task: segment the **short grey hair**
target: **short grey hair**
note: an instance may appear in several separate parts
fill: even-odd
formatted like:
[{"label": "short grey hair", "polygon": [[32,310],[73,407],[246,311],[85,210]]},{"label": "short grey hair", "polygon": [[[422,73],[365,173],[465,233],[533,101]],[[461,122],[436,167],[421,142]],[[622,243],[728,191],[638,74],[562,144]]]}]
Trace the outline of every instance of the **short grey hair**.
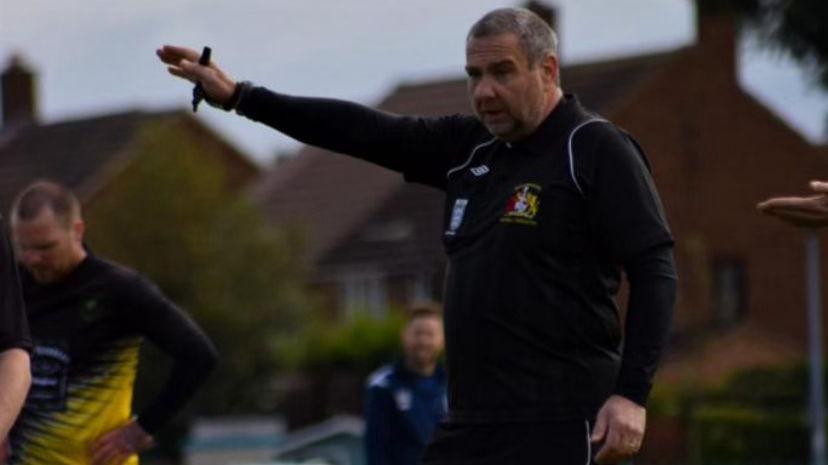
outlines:
[{"label": "short grey hair", "polygon": [[467,35],[467,44],[471,39],[496,36],[503,34],[513,34],[517,36],[520,45],[531,68],[550,54],[557,56],[558,38],[552,27],[539,16],[530,10],[522,8],[501,8],[489,12],[474,24]]}]

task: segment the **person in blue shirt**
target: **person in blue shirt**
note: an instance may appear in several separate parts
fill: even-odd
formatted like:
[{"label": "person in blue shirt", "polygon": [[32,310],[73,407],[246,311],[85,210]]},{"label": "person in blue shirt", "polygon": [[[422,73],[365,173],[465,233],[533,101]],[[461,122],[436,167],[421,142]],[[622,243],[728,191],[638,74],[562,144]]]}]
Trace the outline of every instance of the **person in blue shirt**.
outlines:
[{"label": "person in blue shirt", "polygon": [[445,371],[438,361],[444,347],[442,312],[435,305],[420,305],[412,308],[409,319],[401,334],[403,356],[400,361],[380,367],[369,377],[367,389],[365,442],[367,459],[367,465],[414,465],[418,463],[421,455],[430,439],[437,423],[444,419],[447,408]]}]

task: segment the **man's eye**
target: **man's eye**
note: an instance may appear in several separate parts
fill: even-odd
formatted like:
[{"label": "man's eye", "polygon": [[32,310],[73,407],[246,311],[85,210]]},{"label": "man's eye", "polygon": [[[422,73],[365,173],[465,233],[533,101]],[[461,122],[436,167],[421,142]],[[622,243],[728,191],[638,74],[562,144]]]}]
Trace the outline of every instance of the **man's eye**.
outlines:
[{"label": "man's eye", "polygon": [[493,71],[493,75],[498,79],[502,79],[507,78],[511,73],[511,69],[507,69],[503,68],[505,69],[497,69]]}]

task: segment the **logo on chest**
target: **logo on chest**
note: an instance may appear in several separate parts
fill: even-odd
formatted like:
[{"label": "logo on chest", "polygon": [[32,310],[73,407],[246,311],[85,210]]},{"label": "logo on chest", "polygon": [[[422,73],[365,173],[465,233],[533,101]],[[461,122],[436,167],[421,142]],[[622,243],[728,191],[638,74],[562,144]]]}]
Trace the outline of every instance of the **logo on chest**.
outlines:
[{"label": "logo on chest", "polygon": [[515,187],[514,193],[508,200],[504,214],[499,221],[506,223],[514,223],[534,226],[538,224],[535,218],[540,208],[540,194],[541,188],[538,184],[526,183]]},{"label": "logo on chest", "polygon": [[486,165],[479,165],[481,166],[474,167],[469,170],[477,177],[480,177],[485,175],[490,172],[490,168]]},{"label": "logo on chest", "polygon": [[79,316],[84,323],[90,323],[100,318],[102,314],[102,308],[98,305],[98,301],[93,298],[84,302],[79,312]]}]

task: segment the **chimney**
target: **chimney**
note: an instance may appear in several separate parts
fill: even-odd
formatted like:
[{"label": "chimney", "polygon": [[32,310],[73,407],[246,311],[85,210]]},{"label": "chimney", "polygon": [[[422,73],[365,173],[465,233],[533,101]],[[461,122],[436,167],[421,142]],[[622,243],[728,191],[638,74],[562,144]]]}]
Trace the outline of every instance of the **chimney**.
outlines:
[{"label": "chimney", "polygon": [[523,5],[525,8],[533,12],[550,25],[557,35],[558,43],[558,56],[561,57],[561,48],[560,44],[561,38],[561,33],[558,27],[558,13],[557,9],[554,5],[550,5],[540,1],[532,0]]},{"label": "chimney", "polygon": [[737,49],[739,33],[739,21],[731,7],[723,6],[717,2],[706,0],[695,0],[696,6],[697,47],[712,59],[710,63],[712,69],[717,69],[732,77],[735,83],[737,55]]},{"label": "chimney", "polygon": [[2,99],[2,127],[6,128],[17,125],[37,122],[36,105],[35,81],[36,77],[34,73],[23,61],[20,55],[14,54],[10,59],[7,66],[0,76],[0,99]]},{"label": "chimney", "polygon": [[550,25],[557,33],[557,12],[554,6],[548,5],[539,1],[532,0],[525,4],[525,8],[535,13]]}]

